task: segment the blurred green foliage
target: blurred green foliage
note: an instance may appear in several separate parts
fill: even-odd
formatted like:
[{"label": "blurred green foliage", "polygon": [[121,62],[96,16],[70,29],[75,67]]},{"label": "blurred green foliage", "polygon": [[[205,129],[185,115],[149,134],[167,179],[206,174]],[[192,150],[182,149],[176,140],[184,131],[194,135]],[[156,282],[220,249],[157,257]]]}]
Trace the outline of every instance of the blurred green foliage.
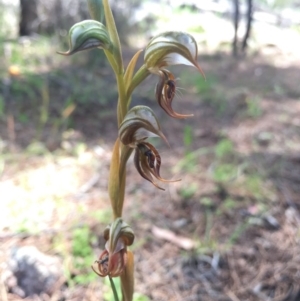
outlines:
[{"label": "blurred green foliage", "polygon": [[228,164],[223,163],[225,164],[220,164],[216,166],[213,170],[213,179],[217,182],[227,182],[233,180],[237,177],[238,167],[232,164],[226,163]]},{"label": "blurred green foliage", "polygon": [[246,100],[247,108],[246,112],[247,116],[252,118],[256,118],[260,117],[263,113],[263,112],[260,106],[260,99],[257,97],[253,98],[247,98]]},{"label": "blurred green foliage", "polygon": [[87,225],[79,228],[74,229],[72,233],[72,254],[74,262],[74,269],[81,271],[71,281],[80,284],[85,284],[89,283],[97,278],[97,276],[90,268],[91,264],[95,261],[93,250],[91,246],[91,241],[97,239],[91,232]]},{"label": "blurred green foliage", "polygon": [[233,154],[234,152],[234,147],[232,141],[231,141],[228,139],[223,139],[219,141],[215,147],[215,154],[218,159],[220,159]]}]

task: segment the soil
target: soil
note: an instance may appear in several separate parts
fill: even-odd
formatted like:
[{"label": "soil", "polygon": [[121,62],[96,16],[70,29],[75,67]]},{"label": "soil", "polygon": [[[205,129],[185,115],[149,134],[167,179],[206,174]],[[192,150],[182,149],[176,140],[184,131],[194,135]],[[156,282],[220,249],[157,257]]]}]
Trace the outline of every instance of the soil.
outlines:
[{"label": "soil", "polygon": [[[124,214],[124,218],[134,229],[136,241],[132,249],[135,255],[136,291],[152,300],[250,301],[262,300],[291,301],[300,300],[300,244],[299,237],[300,215],[300,90],[299,82],[300,63],[279,52],[270,54],[255,53],[243,58],[233,59],[228,53],[209,54],[198,58],[207,78],[207,83],[192,69],[174,68],[181,89],[173,103],[177,112],[195,114],[192,118],[177,120],[169,118],[154,101],[155,75],[148,79],[134,94],[132,104],[150,105],[156,113],[171,147],[159,142],[155,144],[162,158],[162,176],[168,179],[182,179],[178,183],[162,184],[166,191],[160,191],[139,176],[131,159],[129,160]],[[23,205],[24,216],[30,215],[40,230],[36,233],[15,231],[18,221],[11,215],[0,232],[1,262],[6,261],[13,246],[34,245],[47,254],[62,256],[66,262],[72,262],[72,230],[86,224],[96,239],[92,245],[96,260],[104,246],[102,234],[110,214],[107,192],[107,178],[112,147],[117,134],[115,111],[116,97],[113,76],[104,68],[100,75],[94,74],[96,80],[102,81],[99,95],[106,94],[108,101],[104,104],[98,103],[78,104],[68,123],[53,134],[51,121],[55,120],[61,96],[66,94],[63,84],[50,80],[49,88],[51,97],[50,118],[39,140],[45,148],[38,154],[27,150],[36,136],[35,109],[27,108],[33,120],[25,125],[14,119],[14,142],[6,119],[1,121],[0,133],[4,141],[10,141],[11,155],[7,156],[1,179],[4,198],[10,199],[8,191],[14,194],[19,190],[19,201],[28,202],[28,213]],[[102,300],[107,287],[99,279],[89,284],[72,285],[65,279],[50,295],[30,296],[25,300]],[[217,179],[214,172],[218,166],[237,165],[237,175],[225,181]],[[218,156],[216,148],[223,139],[232,142],[234,151]],[[0,287],[0,300],[22,300],[5,287],[3,280]],[[43,203],[43,214],[51,207],[51,215],[39,219],[39,213],[30,210]],[[67,72],[88,72],[82,67],[68,67]],[[67,265],[73,278],[79,273],[71,263]],[[108,218],[98,218],[93,214],[102,210]],[[125,59],[131,58],[132,50],[126,50]],[[53,209],[50,205],[55,197],[59,199]],[[53,242],[60,237],[61,249]],[[13,117],[18,115],[17,109],[12,107]],[[193,245],[181,245],[184,240]]]}]

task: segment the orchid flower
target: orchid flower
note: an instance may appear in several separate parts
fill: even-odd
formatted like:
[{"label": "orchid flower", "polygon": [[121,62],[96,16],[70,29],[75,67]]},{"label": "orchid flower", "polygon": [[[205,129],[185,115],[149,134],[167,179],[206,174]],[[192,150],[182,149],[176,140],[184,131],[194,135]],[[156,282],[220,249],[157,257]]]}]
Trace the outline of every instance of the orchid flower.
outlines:
[{"label": "orchid flower", "polygon": [[160,128],[159,123],[153,111],[149,107],[143,106],[135,106],[128,112],[119,128],[119,137],[122,143],[125,145],[135,149],[134,162],[136,168],[138,172],[142,177],[150,182],[159,189],[164,190],[154,182],[153,178],[165,182],[175,182],[172,180],[166,180],[160,177],[161,158],[156,148],[151,144],[145,141],[148,137],[159,136],[167,143],[167,141]]},{"label": "orchid flower", "polygon": [[105,229],[104,233],[104,237],[106,241],[105,250],[100,254],[99,259],[94,263],[97,263],[98,271],[92,266],[92,268],[96,274],[102,277],[108,276],[113,277],[117,277],[121,275],[125,269],[127,264],[127,246],[130,246],[134,242],[134,237],[133,230],[121,218],[117,218],[112,224]]},{"label": "orchid flower", "polygon": [[159,81],[156,87],[156,98],[159,104],[168,115],[175,118],[185,118],[193,115],[185,115],[176,113],[172,108],[172,103],[176,90],[176,81],[174,75],[164,67],[181,64],[192,66],[198,69],[201,74],[205,77],[205,76],[200,66],[197,61],[198,51],[197,44],[194,38],[189,34],[181,32],[171,32],[173,31],[163,33],[152,38],[146,48],[144,56],[145,65],[151,73],[159,75]]}]

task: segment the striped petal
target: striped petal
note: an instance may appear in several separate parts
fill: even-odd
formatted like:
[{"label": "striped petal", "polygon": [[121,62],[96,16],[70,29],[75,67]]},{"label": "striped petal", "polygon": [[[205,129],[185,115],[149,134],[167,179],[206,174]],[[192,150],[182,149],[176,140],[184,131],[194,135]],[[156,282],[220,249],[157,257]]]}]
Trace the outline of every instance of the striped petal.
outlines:
[{"label": "striped petal", "polygon": [[153,111],[149,107],[145,106],[135,106],[127,113],[123,121],[120,126],[119,131],[119,136],[122,143],[131,147],[135,147],[136,143],[145,139],[149,137],[155,137],[159,136],[160,137],[167,142],[166,138],[162,132],[158,121]]},{"label": "striped petal", "polygon": [[156,73],[162,68],[168,66],[181,64],[193,66],[197,68],[202,74],[204,77],[204,74],[200,66],[197,61],[198,51],[197,43],[193,37],[187,33],[181,32],[170,31],[161,34],[151,39],[145,51],[144,60],[147,67],[151,72]]},{"label": "striped petal", "polygon": [[86,20],[81,22],[77,23],[70,29],[69,34],[69,50],[66,52],[58,52],[59,54],[66,55],[71,55],[77,52],[94,48],[102,48],[107,50],[112,51],[112,43],[108,33],[105,26],[101,23],[97,21],[93,20]]}]

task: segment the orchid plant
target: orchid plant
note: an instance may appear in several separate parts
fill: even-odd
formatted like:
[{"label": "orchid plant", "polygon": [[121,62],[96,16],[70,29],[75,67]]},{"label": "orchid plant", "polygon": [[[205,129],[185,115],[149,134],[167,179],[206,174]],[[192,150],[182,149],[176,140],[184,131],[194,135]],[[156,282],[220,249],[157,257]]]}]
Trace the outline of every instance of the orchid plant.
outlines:
[{"label": "orchid plant", "polygon": [[120,276],[123,299],[125,301],[132,301],[134,289],[134,255],[128,248],[134,242],[134,233],[132,229],[123,219],[122,215],[126,182],[126,163],[134,151],[134,164],[141,177],[150,182],[159,189],[164,190],[157,182],[174,182],[160,177],[161,158],[157,149],[147,141],[147,137],[157,136],[168,142],[160,127],[159,122],[152,109],[141,105],[130,108],[131,96],[136,87],[151,74],[155,74],[159,77],[155,90],[155,96],[160,107],[170,116],[174,118],[185,118],[191,116],[177,113],[172,108],[172,104],[176,91],[176,80],[173,74],[165,68],[172,65],[182,64],[193,66],[204,76],[203,72],[197,61],[197,44],[194,38],[187,33],[170,31],[162,33],[152,38],[144,51],[144,64],[135,72],[136,63],[143,50],[139,50],[132,58],[126,69],[124,68],[120,42],[110,5],[108,0],[87,0],[90,14],[92,19],[83,21],[76,24],[69,30],[69,51],[59,53],[68,56],[80,51],[96,48],[103,50],[115,74],[118,89],[117,118],[119,130],[113,149],[110,168],[108,189],[113,215],[113,221],[104,231],[104,238],[106,242],[104,250],[100,255],[93,270],[101,277],[109,276],[116,301],[119,300],[111,278]]}]

